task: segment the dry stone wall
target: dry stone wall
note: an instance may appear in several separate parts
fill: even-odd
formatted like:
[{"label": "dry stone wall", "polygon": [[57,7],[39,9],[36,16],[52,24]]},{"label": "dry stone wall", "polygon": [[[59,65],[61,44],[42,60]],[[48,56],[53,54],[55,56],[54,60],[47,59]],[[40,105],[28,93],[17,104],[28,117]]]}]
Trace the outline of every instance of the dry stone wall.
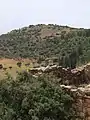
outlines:
[{"label": "dry stone wall", "polygon": [[68,69],[64,68],[60,67],[62,66],[58,66],[54,65],[56,66],[51,66],[36,68],[32,68],[34,69],[30,70],[30,73],[34,75],[38,75],[37,76],[44,73],[45,75],[45,73],[48,74],[52,73],[54,75],[59,78],[61,78],[61,84],[73,85],[77,85],[75,86],[82,84],[89,84],[90,82],[90,74],[89,76],[90,72],[89,74],[90,71],[88,71],[90,68],[90,66],[84,68],[79,70],[77,69],[72,69],[74,70],[67,68]]},{"label": "dry stone wall", "polygon": [[[44,73],[49,74],[51,73],[62,80],[61,83],[61,84],[65,84],[63,85],[59,85],[65,90],[70,94],[71,94],[71,95],[74,99],[73,107],[75,108],[76,119],[74,120],[90,120],[90,84],[89,86],[90,82],[90,65],[85,66],[81,69],[74,69],[72,70],[68,68],[68,69],[63,68],[60,66],[56,66],[56,65],[54,66],[50,66],[38,68],[35,68],[29,71],[29,72],[35,76],[36,76],[40,75]],[[68,81],[68,85],[64,85],[66,84],[66,81]],[[83,87],[80,87],[80,85],[83,85]]]},{"label": "dry stone wall", "polygon": [[69,94],[71,94],[74,99],[74,103],[73,104],[75,111],[76,116],[76,120],[90,120],[90,85],[86,85],[85,87],[80,87],[76,88],[74,87],[73,89],[73,86],[69,86],[61,85],[61,87],[65,90],[69,92]]}]

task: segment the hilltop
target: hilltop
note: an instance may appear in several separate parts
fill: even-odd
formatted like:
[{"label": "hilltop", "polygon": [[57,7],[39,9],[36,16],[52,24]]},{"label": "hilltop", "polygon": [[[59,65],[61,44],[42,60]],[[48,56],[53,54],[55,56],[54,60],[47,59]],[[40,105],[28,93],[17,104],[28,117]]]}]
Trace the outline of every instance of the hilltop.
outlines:
[{"label": "hilltop", "polygon": [[[5,120],[30,120],[67,120],[80,119],[78,118],[85,119],[90,119],[90,109],[89,105],[90,101],[90,85],[86,85],[90,83],[90,63],[87,64],[87,62],[90,62],[90,29],[85,29],[81,28],[79,29],[66,26],[52,25],[46,25],[40,24],[42,25],[33,25],[9,32],[0,36],[0,94],[0,119]],[[83,64],[83,66],[76,68],[78,66]]]},{"label": "hilltop", "polygon": [[48,58],[51,59],[53,59],[54,63],[58,61],[59,65],[61,65],[64,67],[70,67],[74,68],[76,65],[77,64],[83,64],[89,61],[90,61],[90,29],[86,29],[80,28],[81,29],[76,28],[72,28],[67,26],[62,26],[50,24],[48,25],[41,24],[37,24],[39,25],[30,25],[27,27],[22,28],[17,30],[13,30],[13,31],[7,33],[0,36],[0,57],[3,58],[14,58],[12,59],[19,58],[30,58],[37,59],[38,63],[40,63]]}]

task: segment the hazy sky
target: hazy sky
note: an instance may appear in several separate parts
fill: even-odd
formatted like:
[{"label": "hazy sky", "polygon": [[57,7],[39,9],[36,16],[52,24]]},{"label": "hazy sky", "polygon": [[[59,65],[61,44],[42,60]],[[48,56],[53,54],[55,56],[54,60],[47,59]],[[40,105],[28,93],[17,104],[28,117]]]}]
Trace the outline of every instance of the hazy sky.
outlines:
[{"label": "hazy sky", "polygon": [[0,34],[3,33],[4,33],[16,28],[20,28],[24,26],[27,26],[31,24],[40,24],[44,23],[46,24],[51,23],[63,25],[67,25],[77,27],[83,27],[90,28],[90,0],[0,0]]}]

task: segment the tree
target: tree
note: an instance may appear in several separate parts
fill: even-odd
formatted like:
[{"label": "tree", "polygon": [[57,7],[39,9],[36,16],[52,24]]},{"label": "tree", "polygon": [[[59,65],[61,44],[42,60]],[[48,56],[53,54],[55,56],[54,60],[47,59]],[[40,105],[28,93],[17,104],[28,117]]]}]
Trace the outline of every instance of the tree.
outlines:
[{"label": "tree", "polygon": [[61,86],[52,81],[52,77],[51,80],[44,76],[38,78],[34,78],[29,76],[29,73],[20,73],[16,80],[10,80],[7,79],[0,82],[0,119],[3,120],[70,120],[74,117],[72,104],[73,102],[73,98],[59,87]]},{"label": "tree", "polygon": [[19,67],[21,67],[22,63],[20,62],[18,62],[17,65]]},{"label": "tree", "polygon": [[70,69],[71,66],[70,59],[69,55],[66,55],[65,58],[65,68],[69,67]]},{"label": "tree", "polygon": [[76,68],[77,60],[77,55],[76,51],[74,51],[70,54],[69,58],[70,58],[71,67],[72,69]]}]

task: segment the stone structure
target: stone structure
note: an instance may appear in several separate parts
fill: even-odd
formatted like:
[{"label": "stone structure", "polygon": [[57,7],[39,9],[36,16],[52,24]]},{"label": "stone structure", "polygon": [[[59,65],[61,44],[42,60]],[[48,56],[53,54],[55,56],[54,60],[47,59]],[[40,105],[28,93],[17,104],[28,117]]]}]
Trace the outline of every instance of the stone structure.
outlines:
[{"label": "stone structure", "polygon": [[[30,73],[37,76],[38,78],[38,75],[43,74],[48,74],[52,73],[54,75],[59,78],[61,78],[60,84],[65,84],[63,85],[59,85],[74,98],[74,102],[73,107],[75,108],[75,112],[76,118],[75,120],[90,120],[90,84],[89,86],[90,80],[90,65],[87,65],[79,69],[74,69],[72,70],[68,68],[69,69],[62,68],[61,66],[53,65],[55,66],[50,66],[38,68],[33,68],[35,69],[30,70]],[[68,81],[68,85],[65,85],[66,83],[66,81]],[[80,87],[80,85],[82,86],[84,87]]]},{"label": "stone structure", "polygon": [[[90,84],[89,86],[90,80],[90,65],[87,65],[79,69],[72,69],[74,70],[62,68],[63,67],[59,66],[53,65],[55,66],[50,66],[38,68],[35,68],[29,71],[31,72],[29,73],[33,74],[33,75],[38,77],[38,75],[44,74],[48,74],[52,73],[54,75],[59,78],[61,78],[61,79],[60,83],[65,85],[60,85],[63,89],[71,95],[74,99],[73,107],[75,108],[75,112],[76,118],[75,120],[90,120]],[[66,85],[65,86],[66,81],[68,81],[68,85]],[[82,86],[84,87],[80,87],[80,85]]]},{"label": "stone structure", "polygon": [[62,88],[67,91],[73,96],[74,100],[74,105],[76,116],[76,120],[90,120],[90,85],[88,85],[84,87],[72,88],[74,87],[70,86],[61,85]]},{"label": "stone structure", "polygon": [[78,86],[76,85],[85,84],[86,84],[90,83],[90,75],[89,74],[90,70],[88,73],[88,69],[90,69],[90,66],[82,68],[83,69],[74,69],[72,70],[68,68],[67,69],[63,68],[60,66],[55,65],[53,66],[42,67],[38,68],[34,68],[31,70],[30,71],[31,74],[39,76],[37,75],[41,74],[45,73],[43,74],[48,74],[52,73],[55,77],[60,78],[61,78],[61,79],[60,83],[63,84],[74,85]]}]

